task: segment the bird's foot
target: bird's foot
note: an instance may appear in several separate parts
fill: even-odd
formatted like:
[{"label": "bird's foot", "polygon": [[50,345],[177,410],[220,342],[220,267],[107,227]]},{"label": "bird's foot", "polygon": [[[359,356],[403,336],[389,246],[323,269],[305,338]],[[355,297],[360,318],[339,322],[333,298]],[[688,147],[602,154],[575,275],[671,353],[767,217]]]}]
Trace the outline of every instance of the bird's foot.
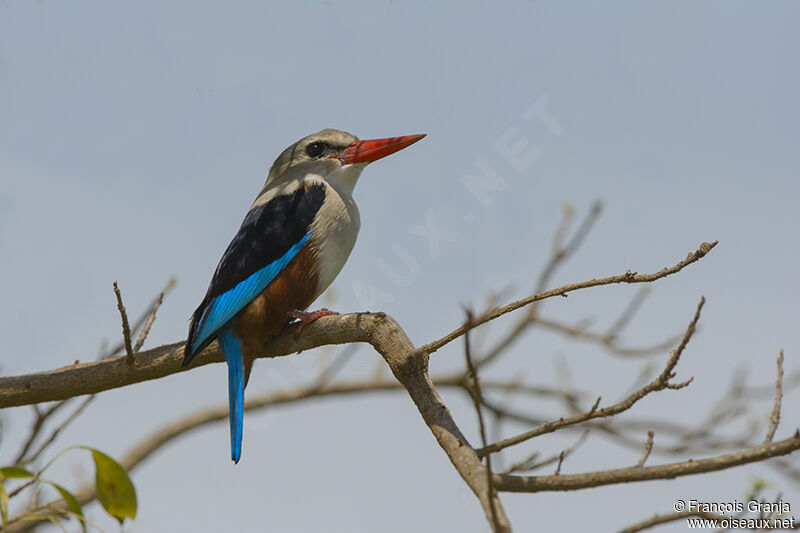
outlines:
[{"label": "bird's foot", "polygon": [[301,335],[303,330],[307,325],[324,316],[337,315],[340,313],[333,311],[326,308],[324,308],[311,312],[296,310],[289,312],[288,317],[300,320],[296,327],[294,335],[297,337]]}]

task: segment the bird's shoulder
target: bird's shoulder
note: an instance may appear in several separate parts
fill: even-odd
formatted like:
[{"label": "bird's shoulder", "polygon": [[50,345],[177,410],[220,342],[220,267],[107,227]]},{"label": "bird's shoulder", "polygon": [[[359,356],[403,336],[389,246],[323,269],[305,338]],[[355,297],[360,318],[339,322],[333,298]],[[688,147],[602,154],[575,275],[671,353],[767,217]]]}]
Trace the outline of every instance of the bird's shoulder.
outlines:
[{"label": "bird's shoulder", "polygon": [[263,194],[253,203],[239,229],[223,255],[212,279],[209,296],[224,293],[262,268],[281,258],[307,234],[316,214],[325,201],[325,184],[311,181],[304,181],[291,188],[282,188],[271,191],[266,199]]}]

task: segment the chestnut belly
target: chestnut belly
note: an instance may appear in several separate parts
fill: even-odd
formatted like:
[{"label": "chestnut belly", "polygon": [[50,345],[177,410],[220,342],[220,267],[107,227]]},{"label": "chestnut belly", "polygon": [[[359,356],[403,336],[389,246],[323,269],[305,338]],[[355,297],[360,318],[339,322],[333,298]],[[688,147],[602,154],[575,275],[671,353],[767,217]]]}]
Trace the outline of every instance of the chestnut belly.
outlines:
[{"label": "chestnut belly", "polygon": [[245,359],[250,359],[261,349],[264,343],[280,331],[289,321],[288,314],[294,310],[304,310],[312,304],[318,293],[318,274],[316,254],[307,243],[258,296],[239,312],[233,320],[233,330],[243,342],[242,348]]}]

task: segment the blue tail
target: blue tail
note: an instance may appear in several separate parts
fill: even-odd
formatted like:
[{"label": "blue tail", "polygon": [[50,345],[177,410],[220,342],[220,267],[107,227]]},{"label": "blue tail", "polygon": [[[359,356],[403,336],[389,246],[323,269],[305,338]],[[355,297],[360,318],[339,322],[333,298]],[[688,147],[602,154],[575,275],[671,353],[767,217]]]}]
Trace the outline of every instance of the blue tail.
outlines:
[{"label": "blue tail", "polygon": [[236,336],[230,327],[225,327],[219,331],[218,339],[227,362],[229,377],[229,415],[231,439],[231,457],[234,462],[238,463],[241,453],[243,429],[244,395],[245,378],[244,373],[244,363],[241,340]]}]

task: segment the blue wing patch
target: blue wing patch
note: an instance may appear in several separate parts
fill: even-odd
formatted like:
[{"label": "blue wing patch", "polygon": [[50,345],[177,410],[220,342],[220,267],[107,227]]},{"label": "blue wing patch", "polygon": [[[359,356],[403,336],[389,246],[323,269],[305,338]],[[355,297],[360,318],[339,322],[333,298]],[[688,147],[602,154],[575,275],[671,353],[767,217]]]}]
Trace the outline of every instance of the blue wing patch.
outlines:
[{"label": "blue wing patch", "polygon": [[213,298],[206,307],[196,329],[197,333],[192,340],[191,351],[195,352],[250,302],[267,287],[277,275],[297,254],[308,239],[309,234],[307,233],[283,255],[265,267],[254,273],[231,289]]}]

